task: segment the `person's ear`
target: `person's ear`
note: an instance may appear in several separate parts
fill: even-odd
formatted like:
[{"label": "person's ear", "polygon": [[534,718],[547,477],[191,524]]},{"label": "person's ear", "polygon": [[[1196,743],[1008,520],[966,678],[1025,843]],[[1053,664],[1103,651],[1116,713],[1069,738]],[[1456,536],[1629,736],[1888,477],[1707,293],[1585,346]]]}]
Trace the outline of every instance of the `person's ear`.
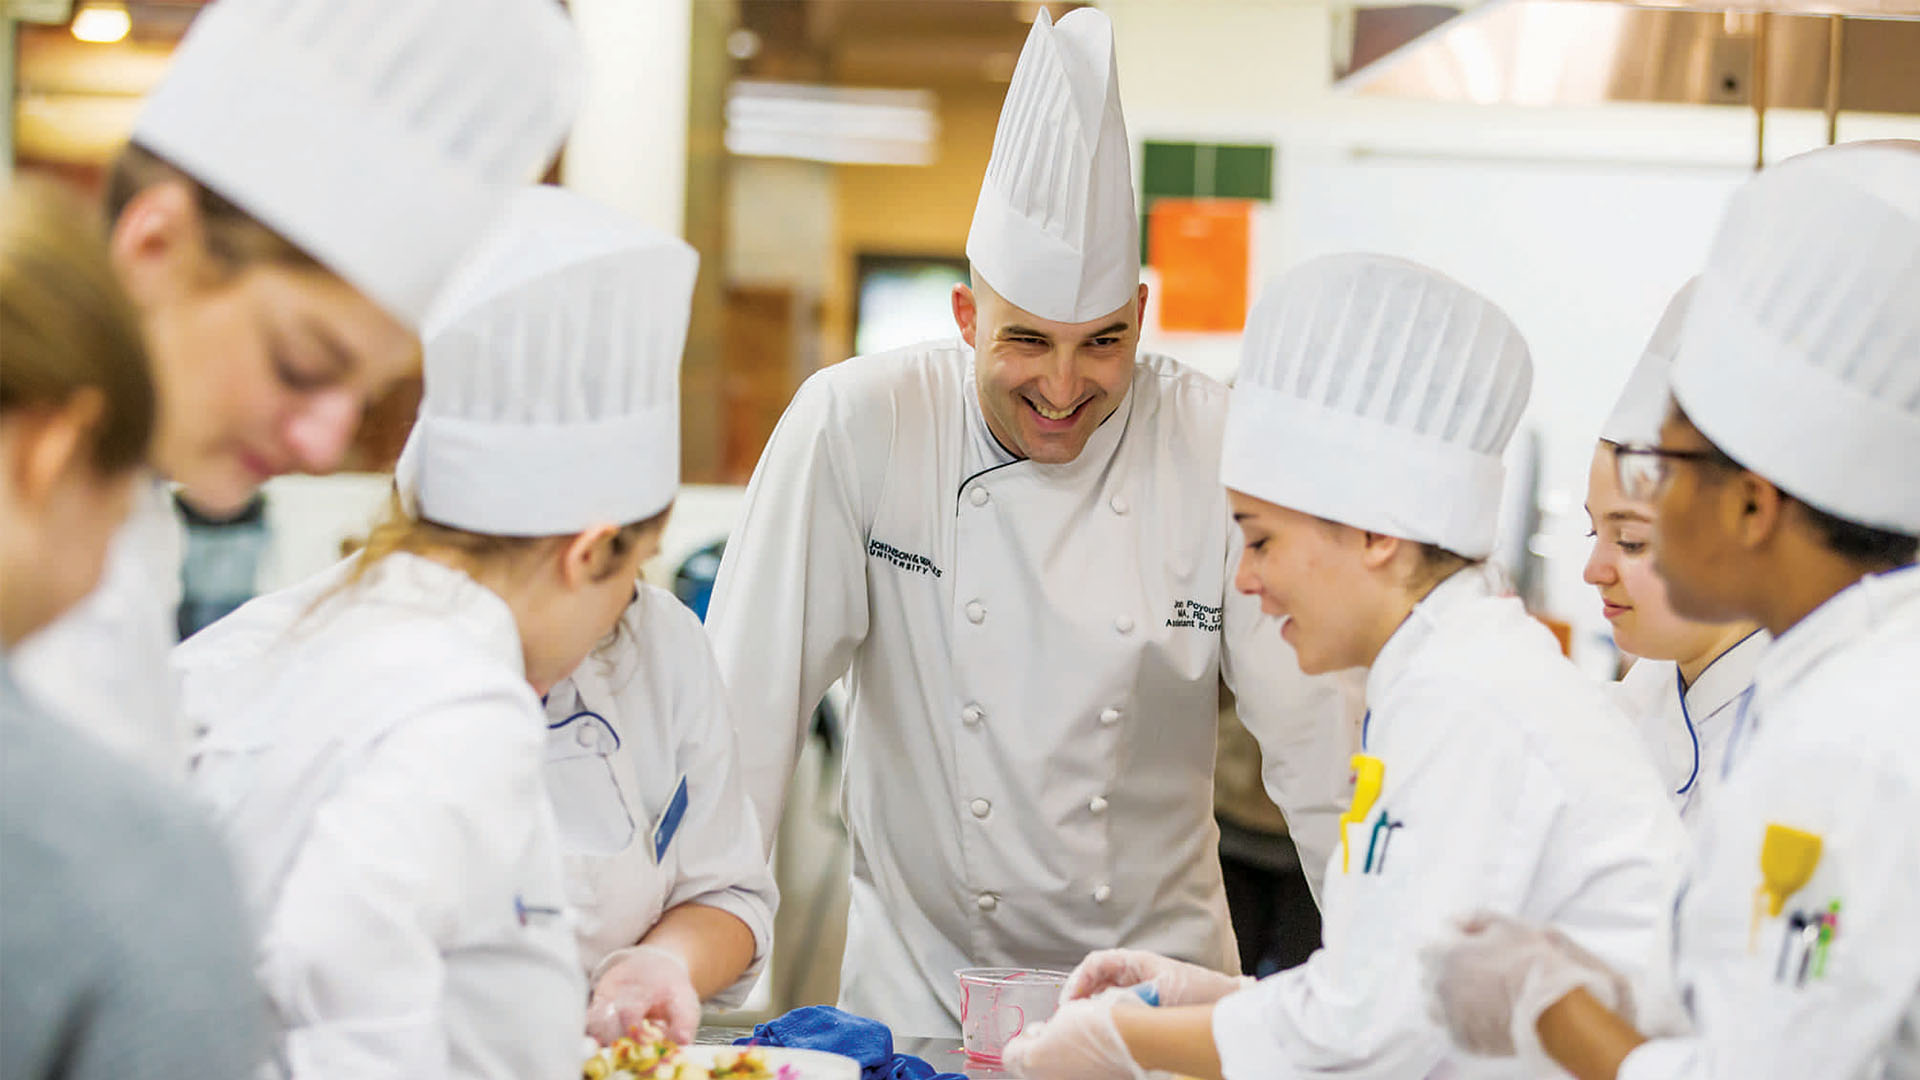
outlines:
[{"label": "person's ear", "polygon": [[560,578],[569,589],[579,589],[604,580],[614,559],[613,543],[619,527],[609,524],[595,525],[567,539],[560,552]]},{"label": "person's ear", "polygon": [[83,463],[88,450],[87,439],[105,412],[105,397],[98,388],[84,387],[61,406],[22,410],[8,419],[13,447],[9,480],[18,506],[34,507],[45,504],[60,484],[68,480],[75,466]]},{"label": "person's ear", "polygon": [[1393,564],[1403,550],[1411,550],[1410,545],[1400,538],[1385,534],[1361,530],[1352,530],[1360,539],[1362,566],[1371,571],[1381,570]]},{"label": "person's ear", "polygon": [[1730,524],[1729,534],[1743,547],[1752,550],[1763,546],[1782,529],[1789,497],[1772,484],[1756,474],[1742,470],[1736,479],[1727,484],[1723,505]]},{"label": "person's ear", "polygon": [[210,263],[203,223],[193,191],[187,182],[173,178],[147,186],[130,199],[113,224],[109,239],[109,253],[120,284],[140,311],[164,304],[203,279]]},{"label": "person's ear", "polygon": [[1147,283],[1143,282],[1139,286],[1137,295],[1136,330],[1143,334],[1145,330],[1145,313],[1147,305],[1149,291]]},{"label": "person's ear", "polygon": [[972,289],[965,283],[957,283],[952,287],[951,300],[952,312],[961,337],[970,348],[976,348],[976,337],[978,312],[977,299]]}]

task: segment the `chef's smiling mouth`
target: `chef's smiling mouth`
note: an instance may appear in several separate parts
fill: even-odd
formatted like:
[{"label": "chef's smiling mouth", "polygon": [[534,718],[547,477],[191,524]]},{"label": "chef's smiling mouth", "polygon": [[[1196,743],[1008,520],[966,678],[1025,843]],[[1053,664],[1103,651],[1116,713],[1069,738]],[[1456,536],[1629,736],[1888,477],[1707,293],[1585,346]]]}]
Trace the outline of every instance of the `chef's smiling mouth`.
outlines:
[{"label": "chef's smiling mouth", "polygon": [[1034,399],[1023,395],[1022,400],[1043,420],[1056,423],[1070,420],[1076,417],[1086,406],[1091,401],[1091,397],[1083,399],[1067,410],[1059,410]]}]

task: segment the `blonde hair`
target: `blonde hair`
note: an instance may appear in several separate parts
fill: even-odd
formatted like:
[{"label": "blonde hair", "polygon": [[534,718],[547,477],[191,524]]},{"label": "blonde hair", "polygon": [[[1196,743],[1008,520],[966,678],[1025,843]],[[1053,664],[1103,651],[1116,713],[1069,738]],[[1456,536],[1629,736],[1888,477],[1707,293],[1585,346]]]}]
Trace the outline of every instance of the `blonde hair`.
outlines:
[{"label": "blonde hair", "polygon": [[155,394],[137,316],[114,275],[97,221],[62,189],[45,179],[17,177],[7,185],[0,211],[0,415],[33,408],[62,407],[79,394],[96,393],[104,406],[91,434],[90,461],[102,475],[120,474],[145,462],[155,423]]},{"label": "blonde hair", "polygon": [[[367,536],[346,579],[347,587],[358,583],[378,562],[394,554],[452,553],[469,573],[514,562],[563,537],[513,537],[473,532],[430,521],[409,512],[396,492],[390,493],[385,514]],[[664,525],[668,510],[647,519],[625,525],[612,535],[610,547],[616,559],[624,557],[648,532]]]},{"label": "blonde hair", "polygon": [[329,272],[319,260],[171,163],[136,143],[129,143],[113,161],[105,186],[106,220],[116,223],[128,204],[144,190],[162,183],[173,182],[184,183],[193,194],[207,250],[226,270],[233,271],[258,261]]}]

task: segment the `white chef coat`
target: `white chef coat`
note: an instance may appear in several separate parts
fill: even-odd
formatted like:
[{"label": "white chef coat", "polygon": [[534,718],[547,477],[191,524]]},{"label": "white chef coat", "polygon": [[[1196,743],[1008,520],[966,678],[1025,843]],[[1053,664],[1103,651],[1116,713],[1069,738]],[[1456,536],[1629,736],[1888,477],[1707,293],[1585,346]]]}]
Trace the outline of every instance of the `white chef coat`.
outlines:
[{"label": "white chef coat", "polygon": [[1727,742],[1733,729],[1738,703],[1751,683],[1772,638],[1757,629],[1711,662],[1683,692],[1676,662],[1639,659],[1617,685],[1623,706],[1636,725],[1677,811],[1689,822],[1720,780]]},{"label": "white chef coat", "polygon": [[1326,876],[1324,944],[1307,962],[1221,1000],[1212,1027],[1227,1080],[1309,1077],[1386,1078],[1527,1076],[1519,1062],[1460,1056],[1425,1012],[1416,953],[1459,915],[1484,908],[1556,926],[1632,980],[1637,1002],[1672,1001],[1666,986],[1667,906],[1684,860],[1685,834],[1627,720],[1604,690],[1563,659],[1554,638],[1511,597],[1499,595],[1488,568],[1462,569],[1435,588],[1397,629],[1368,672],[1364,751],[1384,764],[1384,782],[1374,803],[1346,830],[1347,854],[1334,853]]},{"label": "white chef coat", "polygon": [[186,714],[206,731],[197,746],[191,783],[212,809],[235,854],[249,906],[261,929],[259,975],[283,1025],[285,1059],[294,1077],[554,1078],[575,1075],[585,1018],[585,988],[567,915],[557,830],[542,773],[545,729],[538,700],[526,682],[517,625],[503,600],[462,573],[413,555],[395,554],[373,567],[361,584],[334,595],[349,563],[246,605],[176,649]]},{"label": "white chef coat", "polygon": [[[1629,1056],[1619,1072],[1621,1080],[1920,1077],[1920,919],[1915,912],[1915,889],[1920,880],[1920,567],[1865,579],[1836,595],[1773,642],[1731,749],[1731,771],[1696,826],[1697,852],[1674,918],[1677,978],[1697,1034],[1646,1043]],[[1778,917],[1755,911],[1764,836],[1775,824],[1816,834],[1823,842],[1811,878],[1788,897]],[[1788,936],[1793,917],[1825,914],[1834,901],[1841,905],[1822,971],[1809,960],[1807,978],[1799,976],[1801,948]]]},{"label": "white chef coat", "polygon": [[[699,619],[670,593],[642,584],[614,639],[546,695],[546,772],[565,852],[568,898],[579,914],[577,933],[582,969],[590,973],[611,951],[637,943],[668,909],[694,903],[726,911],[740,919],[754,935],[753,964],[734,985],[711,1001],[721,1007],[737,1007],[749,992],[769,949],[777,894],[754,812],[742,784],[727,696]],[[672,813],[684,784],[683,810]]]},{"label": "white chef coat", "polygon": [[1141,357],[1124,400],[1072,463],[1045,466],[1013,458],[993,440],[978,406],[971,351],[954,339],[851,360],[813,375],[790,404],[759,463],[720,571],[707,622],[735,707],[747,782],[767,836],[773,835],[809,715],[831,682],[846,673],[851,726],[843,796],[853,844],[853,880],[841,1003],[910,1035],[958,1034],[957,968],[976,965],[1069,967],[1090,950],[1126,944],[1227,970],[1238,969],[1219,871],[1211,790],[1219,680],[1224,673],[1267,756],[1267,770],[1302,850],[1323,857],[1345,794],[1348,703],[1332,680],[1307,679],[1255,600],[1230,589],[1241,545],[1217,478],[1226,389],[1165,357]]},{"label": "white chef coat", "polygon": [[177,691],[168,667],[168,652],[177,643],[184,533],[168,484],[156,481],[139,490],[130,515],[111,543],[101,580],[95,590],[62,617],[22,643],[14,657],[16,677],[35,701],[162,779],[177,784],[184,778],[187,736],[178,712]]}]

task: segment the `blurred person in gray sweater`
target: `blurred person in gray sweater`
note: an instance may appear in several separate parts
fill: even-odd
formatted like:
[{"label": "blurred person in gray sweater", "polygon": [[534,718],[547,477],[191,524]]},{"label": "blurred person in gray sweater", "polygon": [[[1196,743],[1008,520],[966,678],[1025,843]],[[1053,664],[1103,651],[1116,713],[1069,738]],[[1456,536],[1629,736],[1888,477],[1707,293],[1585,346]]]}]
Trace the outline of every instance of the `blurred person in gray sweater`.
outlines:
[{"label": "blurred person in gray sweater", "polygon": [[253,1073],[266,1048],[264,1002],[252,979],[245,922],[225,850],[185,794],[148,777],[69,723],[51,717],[21,695],[10,663],[15,647],[83,597],[98,581],[109,541],[130,508],[153,427],[154,396],[137,323],[108,266],[105,245],[85,213],[44,181],[13,180],[0,198],[0,1078],[236,1079]]}]

